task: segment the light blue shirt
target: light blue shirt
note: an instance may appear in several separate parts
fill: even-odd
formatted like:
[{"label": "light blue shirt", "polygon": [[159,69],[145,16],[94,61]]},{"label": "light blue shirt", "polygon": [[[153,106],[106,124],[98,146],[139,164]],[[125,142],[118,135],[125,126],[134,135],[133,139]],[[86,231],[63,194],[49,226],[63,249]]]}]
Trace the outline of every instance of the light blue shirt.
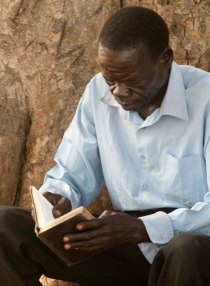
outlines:
[{"label": "light blue shirt", "polygon": [[80,101],[74,117],[62,140],[55,157],[56,165],[45,175],[45,182],[40,190],[61,194],[69,198],[74,208],[82,205],[87,206],[99,195],[102,186],[105,181],[114,210],[142,210],[167,207],[172,207],[178,209],[168,214],[159,212],[142,218],[151,240],[155,244],[165,244],[176,234],[182,231],[191,232],[199,232],[210,236],[210,143],[210,74],[190,66],[181,66],[173,62],[168,87],[161,106],[144,120],[135,112],[125,111],[115,100],[101,74],[97,74],[88,84]]}]

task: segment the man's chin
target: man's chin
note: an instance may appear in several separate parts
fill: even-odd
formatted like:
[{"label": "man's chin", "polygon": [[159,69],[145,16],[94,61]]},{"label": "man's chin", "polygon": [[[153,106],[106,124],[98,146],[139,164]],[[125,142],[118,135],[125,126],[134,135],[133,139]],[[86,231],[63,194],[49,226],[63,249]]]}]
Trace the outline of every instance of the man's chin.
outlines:
[{"label": "man's chin", "polygon": [[132,104],[120,104],[123,109],[127,111],[132,111],[137,112],[138,111],[136,106]]}]

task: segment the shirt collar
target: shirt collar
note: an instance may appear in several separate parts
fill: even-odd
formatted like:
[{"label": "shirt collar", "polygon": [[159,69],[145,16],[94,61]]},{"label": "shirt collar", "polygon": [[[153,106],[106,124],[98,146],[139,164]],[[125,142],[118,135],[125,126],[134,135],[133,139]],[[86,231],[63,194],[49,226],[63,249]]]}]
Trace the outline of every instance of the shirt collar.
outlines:
[{"label": "shirt collar", "polygon": [[[174,62],[173,62],[170,75],[168,86],[162,103],[160,107],[160,111],[159,116],[168,115],[177,117],[184,120],[188,121],[188,114],[185,93],[185,89],[181,72],[178,65]],[[100,98],[103,102],[109,105],[122,109],[122,112],[120,113],[125,113],[123,117],[129,117],[129,115],[130,111],[127,111],[123,110],[120,104],[118,104],[111,93],[108,88],[107,88]]]},{"label": "shirt collar", "polygon": [[180,70],[178,65],[174,62],[173,62],[172,66],[168,85],[167,90],[160,108],[160,115],[167,115],[174,116],[187,121],[188,119],[188,115],[186,99],[185,90],[184,84],[181,71]]}]

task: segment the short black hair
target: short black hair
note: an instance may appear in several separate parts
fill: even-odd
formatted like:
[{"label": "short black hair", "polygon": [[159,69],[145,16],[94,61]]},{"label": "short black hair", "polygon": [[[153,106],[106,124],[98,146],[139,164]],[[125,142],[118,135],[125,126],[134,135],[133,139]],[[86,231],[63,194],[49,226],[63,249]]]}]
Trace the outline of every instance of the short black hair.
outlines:
[{"label": "short black hair", "polygon": [[109,17],[105,23],[99,35],[99,43],[103,46],[111,50],[116,51],[120,51],[128,49],[134,48],[141,42],[145,42],[150,50],[151,53],[155,58],[160,55],[163,50],[169,46],[169,31],[167,26],[165,22],[161,16],[154,11],[150,9],[144,7],[134,6],[130,6],[122,8]]}]

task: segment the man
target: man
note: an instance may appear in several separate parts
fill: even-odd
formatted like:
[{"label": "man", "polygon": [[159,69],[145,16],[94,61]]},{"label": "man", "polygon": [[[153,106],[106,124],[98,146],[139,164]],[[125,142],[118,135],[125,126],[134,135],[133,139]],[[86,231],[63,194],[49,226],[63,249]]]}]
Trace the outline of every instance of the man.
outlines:
[{"label": "man", "polygon": [[169,45],[169,35],[167,26],[161,17],[153,11],[140,7],[127,7],[118,11],[107,20],[99,36],[98,58],[101,72],[94,77],[87,86],[70,127],[66,131],[55,157],[56,165],[46,175],[44,184],[40,190],[54,206],[53,214],[57,217],[80,205],[88,206],[100,193],[104,180],[114,209],[113,213],[105,212],[98,218],[91,221],[79,223],[77,227],[77,233],[65,235],[63,239],[64,248],[101,252],[86,261],[72,267],[64,266],[34,235],[34,224],[29,211],[16,208],[1,208],[0,213],[1,234],[0,239],[0,266],[3,285],[7,286],[41,285],[38,281],[40,275],[44,274],[50,277],[92,285],[138,285],[163,286],[210,285],[210,195],[209,191],[210,177],[210,76],[207,72],[188,66],[180,66],[173,62],[173,53]]}]

